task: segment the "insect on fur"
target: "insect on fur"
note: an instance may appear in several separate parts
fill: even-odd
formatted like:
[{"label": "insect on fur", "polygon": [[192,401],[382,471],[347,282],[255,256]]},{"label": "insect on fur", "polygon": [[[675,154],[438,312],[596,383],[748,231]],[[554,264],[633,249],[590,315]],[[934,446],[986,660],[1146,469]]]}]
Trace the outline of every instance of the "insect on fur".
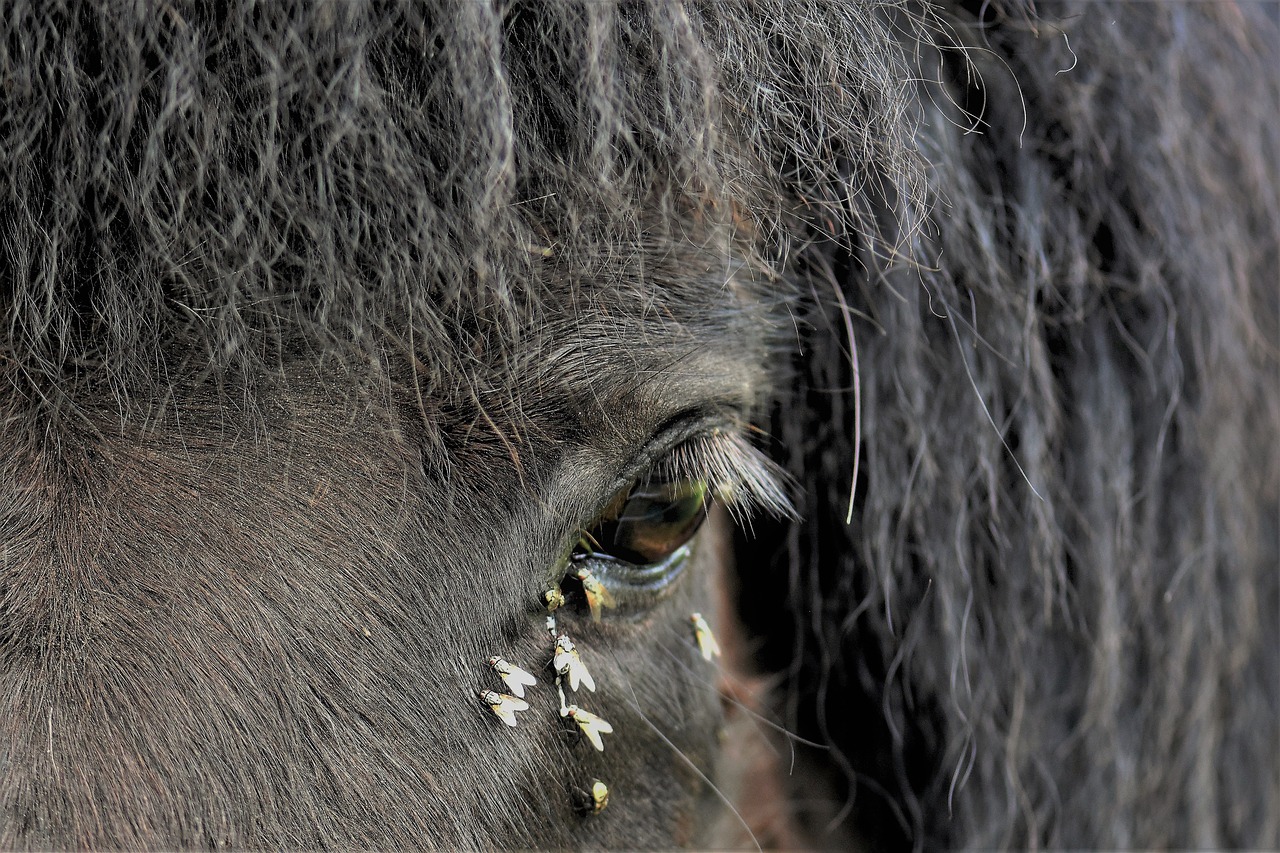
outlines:
[{"label": "insect on fur", "polygon": [[593,781],[590,793],[591,801],[591,812],[598,815],[608,805],[609,797],[609,789],[605,783],[597,779]]},{"label": "insect on fur", "polygon": [[575,646],[567,634],[562,633],[557,636],[556,643],[556,650],[552,662],[553,668],[559,676],[567,677],[571,689],[577,692],[580,684],[592,692],[596,691],[595,682],[581,659]]},{"label": "insect on fur", "polygon": [[721,649],[707,621],[700,612],[696,612],[691,615],[690,619],[694,627],[696,640],[702,656],[706,661],[710,661],[715,657],[721,656]]},{"label": "insect on fur", "polygon": [[609,803],[609,789],[605,783],[598,779],[593,779],[588,791],[575,787],[573,791],[575,802],[580,812],[587,816],[597,814],[603,811]]},{"label": "insect on fur", "polygon": [[598,752],[604,752],[604,746],[601,737],[601,733],[613,733],[614,729],[611,724],[597,715],[583,709],[576,705],[568,705],[560,711],[561,715],[573,720]]},{"label": "insect on fur", "polygon": [[492,690],[480,690],[477,695],[490,709],[497,717],[510,727],[516,727],[517,721],[516,712],[528,710],[530,705],[522,699],[506,694],[502,694]]},{"label": "insect on fur", "polygon": [[543,601],[548,611],[553,611],[564,605],[565,601],[565,597],[561,589],[557,586],[546,591],[543,595]]},{"label": "insect on fur", "polygon": [[616,600],[595,574],[584,567],[579,566],[574,569],[572,575],[581,581],[583,589],[593,621],[599,622],[601,618],[601,612],[603,608],[617,608]]},{"label": "insect on fur", "polygon": [[500,676],[512,695],[523,698],[525,694],[525,687],[531,687],[536,686],[537,682],[536,678],[525,670],[508,662],[500,656],[496,655],[489,657],[487,664]]}]

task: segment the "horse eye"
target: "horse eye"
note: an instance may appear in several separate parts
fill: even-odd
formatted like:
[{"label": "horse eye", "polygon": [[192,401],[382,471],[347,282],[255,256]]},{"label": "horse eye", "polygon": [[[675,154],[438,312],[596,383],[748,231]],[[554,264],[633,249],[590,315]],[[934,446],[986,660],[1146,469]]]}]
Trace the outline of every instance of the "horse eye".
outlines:
[{"label": "horse eye", "polygon": [[704,447],[680,445],[628,488],[618,493],[591,524],[582,527],[559,583],[544,595],[544,604],[550,611],[572,601],[588,610],[592,621],[599,622],[607,610],[617,609],[621,613],[642,613],[674,590],[689,561],[689,543],[708,515],[715,489],[710,486],[716,477],[693,476],[692,472],[718,470],[713,459],[709,462]]},{"label": "horse eye", "polygon": [[686,478],[667,478],[654,473],[644,481],[636,483],[628,492],[621,493],[582,536],[578,552],[583,555],[602,556],[639,566],[653,565],[667,560],[693,537],[707,516],[709,490],[706,480]]}]

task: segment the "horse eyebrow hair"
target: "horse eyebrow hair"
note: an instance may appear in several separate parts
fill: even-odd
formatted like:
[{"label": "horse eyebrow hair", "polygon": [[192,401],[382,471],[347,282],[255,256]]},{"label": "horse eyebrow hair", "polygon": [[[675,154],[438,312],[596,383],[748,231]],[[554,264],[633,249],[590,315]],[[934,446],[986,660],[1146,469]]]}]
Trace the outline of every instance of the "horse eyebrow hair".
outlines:
[{"label": "horse eyebrow hair", "polygon": [[785,471],[749,442],[739,429],[718,428],[688,440],[672,451],[666,464],[675,477],[706,480],[714,497],[724,504],[737,521],[741,521],[759,509],[777,518],[796,520],[798,516],[788,492],[794,487],[794,481]]}]

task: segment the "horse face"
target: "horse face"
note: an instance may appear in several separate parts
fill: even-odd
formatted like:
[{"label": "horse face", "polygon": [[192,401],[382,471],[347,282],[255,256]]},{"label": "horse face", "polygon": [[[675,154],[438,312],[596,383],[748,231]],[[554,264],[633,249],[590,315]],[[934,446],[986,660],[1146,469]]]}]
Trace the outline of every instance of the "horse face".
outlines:
[{"label": "horse face", "polygon": [[[319,371],[298,367],[240,419],[216,397],[175,394],[144,430],[85,429],[58,451],[13,439],[28,450],[5,460],[6,524],[23,524],[24,534],[6,544],[3,586],[27,591],[8,619],[6,714],[45,732],[12,745],[8,760],[39,770],[14,797],[7,843],[258,846],[655,846],[703,843],[726,803],[716,764],[723,732],[718,663],[707,644],[726,517],[708,493],[730,498],[763,472],[743,437],[748,417],[764,389],[765,315],[747,302],[725,311],[726,281],[704,273],[682,283],[684,323],[676,336],[668,324],[637,319],[603,349],[598,328],[546,337],[546,351],[520,351],[523,373],[502,373],[515,360],[506,348],[465,400],[426,395],[408,379],[352,415],[351,395]],[[537,326],[566,326],[570,318],[541,316]]]}]

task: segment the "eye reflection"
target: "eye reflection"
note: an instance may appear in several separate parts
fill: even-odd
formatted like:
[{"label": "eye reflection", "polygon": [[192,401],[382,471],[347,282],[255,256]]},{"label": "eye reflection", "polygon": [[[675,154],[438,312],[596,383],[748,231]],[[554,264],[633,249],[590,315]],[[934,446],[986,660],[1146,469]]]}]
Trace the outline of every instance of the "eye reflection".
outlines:
[{"label": "eye reflection", "polygon": [[686,478],[667,479],[655,474],[618,496],[580,540],[578,556],[599,555],[642,567],[667,561],[693,537],[705,519],[709,508],[708,489],[706,480]]},{"label": "eye reflection", "polygon": [[697,532],[709,510],[710,490],[705,479],[671,475],[658,468],[615,498],[589,527],[582,531],[570,559],[570,566],[561,583],[574,599],[582,598],[594,621],[599,621],[605,608],[641,609],[654,605],[670,589],[683,572],[689,553],[688,543]]}]

